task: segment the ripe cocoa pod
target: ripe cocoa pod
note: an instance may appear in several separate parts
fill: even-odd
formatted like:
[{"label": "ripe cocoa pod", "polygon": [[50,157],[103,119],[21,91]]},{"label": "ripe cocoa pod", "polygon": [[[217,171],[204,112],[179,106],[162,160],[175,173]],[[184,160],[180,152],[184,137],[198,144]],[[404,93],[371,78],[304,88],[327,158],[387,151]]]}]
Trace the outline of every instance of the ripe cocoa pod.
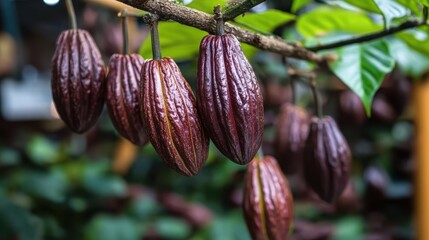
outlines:
[{"label": "ripe cocoa pod", "polygon": [[139,54],[129,54],[125,55],[119,54],[113,54],[110,59],[109,64],[109,72],[107,76],[107,95],[106,102],[110,117],[115,127],[121,135],[137,145],[144,145],[149,141],[144,131],[141,115],[140,87],[141,77],[140,73],[144,60]]},{"label": "ripe cocoa pod", "polygon": [[304,175],[308,186],[324,201],[330,203],[336,200],[340,196],[346,185],[348,180],[351,160],[351,153],[348,145],[345,139],[334,120],[326,115],[323,119],[313,117],[310,124],[309,135],[306,143],[304,159]]},{"label": "ripe cocoa pod", "polygon": [[258,240],[283,240],[288,238],[289,229],[294,217],[293,200],[287,180],[281,171],[277,162],[272,156],[266,156],[262,159],[256,157],[248,166],[245,181],[245,185],[243,201],[243,210],[246,223],[253,239]]},{"label": "ripe cocoa pod", "polygon": [[160,60],[150,60],[145,62],[142,68],[143,96],[142,117],[145,129],[153,146],[162,159],[172,168],[182,174],[189,176],[196,175],[202,167],[208,155],[208,138],[205,134],[198,115],[194,96],[190,87],[182,75],[179,68],[171,58],[163,58]]},{"label": "ripe cocoa pod", "polygon": [[303,155],[308,133],[309,118],[305,110],[294,106],[289,103],[282,104],[282,106],[278,115],[275,127],[275,135],[273,145],[276,154],[276,158],[284,173],[291,174],[298,172],[300,170],[303,163]]},{"label": "ripe cocoa pod", "polygon": [[342,92],[339,98],[339,108],[341,115],[342,118],[348,122],[355,124],[363,124],[367,119],[364,106],[361,100],[355,93],[350,90],[349,90]]},{"label": "ripe cocoa pod", "polygon": [[252,160],[262,143],[264,120],[263,100],[257,80],[252,68],[242,51],[239,43],[235,36],[230,34],[220,35],[221,36],[209,35],[203,38],[200,45],[200,50],[198,63],[197,84],[197,98],[198,110],[203,122],[204,128],[216,146],[226,157],[239,164],[246,164]]},{"label": "ripe cocoa pod", "polygon": [[99,51],[94,41],[88,32],[80,29],[63,31],[58,38],[55,52],[52,61],[52,91],[54,104],[60,117],[71,130],[78,133],[83,133],[95,124],[102,110],[105,96],[105,71],[104,64]]}]

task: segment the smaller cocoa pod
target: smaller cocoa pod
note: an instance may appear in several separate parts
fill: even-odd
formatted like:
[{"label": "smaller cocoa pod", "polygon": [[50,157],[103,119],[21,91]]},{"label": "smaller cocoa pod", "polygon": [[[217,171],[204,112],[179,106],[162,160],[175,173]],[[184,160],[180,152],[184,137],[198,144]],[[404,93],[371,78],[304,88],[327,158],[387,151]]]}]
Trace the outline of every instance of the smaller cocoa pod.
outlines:
[{"label": "smaller cocoa pod", "polygon": [[159,60],[149,60],[144,63],[142,69],[142,98],[144,103],[142,107],[142,117],[145,129],[154,148],[166,164],[180,173],[189,176],[195,175],[199,172],[208,156],[208,138],[205,134],[197,112],[195,98],[190,87],[182,75],[178,66],[171,58],[163,58]]},{"label": "smaller cocoa pod", "polygon": [[282,104],[282,106],[278,115],[275,127],[274,149],[276,154],[276,157],[284,173],[291,174],[298,172],[300,170],[303,163],[303,155],[308,133],[308,129],[309,119],[308,115],[304,110],[289,103]]},{"label": "smaller cocoa pod", "polygon": [[321,119],[316,117],[313,117],[310,124],[309,135],[306,143],[304,159],[304,175],[308,186],[323,200],[329,203],[333,202],[340,196],[346,185],[348,180],[351,160],[351,153],[348,145],[345,139],[334,120],[331,117],[327,116]]},{"label": "smaller cocoa pod", "polygon": [[51,85],[54,104],[60,117],[71,130],[78,133],[82,133],[94,126],[100,115],[103,107],[105,96],[105,71],[104,64],[99,51],[92,37],[87,31],[79,29],[70,29],[62,32],[58,38],[55,52],[52,61],[52,80]]},{"label": "smaller cocoa pod", "polygon": [[140,85],[141,77],[140,73],[144,60],[139,54],[130,54],[126,55],[118,54],[113,54],[110,59],[109,64],[109,72],[107,76],[107,97],[106,102],[110,117],[115,127],[121,135],[137,145],[143,145],[147,143],[148,139],[144,131],[143,124],[141,117],[140,106],[142,102],[140,99]]},{"label": "smaller cocoa pod", "polygon": [[266,156],[262,159],[255,157],[248,167],[245,179],[245,185],[243,201],[243,210],[246,223],[251,235],[254,240],[281,240],[288,239],[289,229],[294,217],[293,200],[286,177],[282,173],[276,160],[270,156]]}]

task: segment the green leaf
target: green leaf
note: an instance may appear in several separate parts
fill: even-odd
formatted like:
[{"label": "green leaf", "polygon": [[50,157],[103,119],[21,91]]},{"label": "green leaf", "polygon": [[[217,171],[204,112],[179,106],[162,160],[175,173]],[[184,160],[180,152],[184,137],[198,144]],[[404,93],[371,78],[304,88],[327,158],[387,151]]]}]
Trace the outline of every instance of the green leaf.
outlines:
[{"label": "green leaf", "polygon": [[16,205],[8,200],[5,198],[0,200],[0,233],[6,233],[10,234],[10,238],[6,237],[6,239],[10,239],[33,240],[42,239],[42,226],[39,220],[28,211],[27,210]]},{"label": "green leaf", "polygon": [[356,240],[363,239],[364,226],[364,222],[361,216],[354,216],[352,217],[344,217],[340,219],[339,220],[336,224],[335,229],[335,233],[333,237],[334,240],[343,240],[341,239]]},{"label": "green leaf", "polygon": [[53,169],[48,172],[30,170],[22,172],[22,176],[21,181],[23,191],[24,191],[36,197],[42,198],[50,201],[57,202],[62,202],[65,198],[65,194],[67,190],[67,183],[66,178],[63,172],[58,169]]},{"label": "green leaf", "polygon": [[191,229],[189,225],[184,221],[178,218],[166,217],[162,218],[160,218],[155,224],[155,228],[160,235],[161,235],[163,239],[187,239],[191,233]]},{"label": "green leaf", "polygon": [[423,5],[429,7],[429,0],[420,0]]},{"label": "green leaf", "polygon": [[324,36],[333,32],[343,32],[359,34],[364,34],[381,30],[381,26],[374,23],[368,16],[361,12],[357,12],[334,7],[322,6],[312,11],[302,15],[297,20],[297,29],[304,37],[309,38]]},{"label": "green leaf", "polygon": [[409,31],[403,32],[396,34],[397,37],[405,42],[408,46],[412,48],[418,52],[427,56],[429,56],[429,47],[428,49],[429,43],[429,37],[427,33],[427,28],[422,28],[418,29],[414,29]]},{"label": "green leaf", "polygon": [[[176,22],[160,22],[158,27],[160,36],[160,42],[162,55],[166,57],[171,57],[177,61],[184,60],[195,59],[198,57],[198,53],[199,47],[201,40],[207,33],[192,27],[185,26],[180,24]],[[148,38],[143,44],[140,49],[140,54],[145,58],[149,58],[152,54],[151,40]]]},{"label": "green leaf", "polygon": [[292,12],[296,12],[302,7],[312,1],[313,0],[293,0],[292,7]]},{"label": "green leaf", "polygon": [[50,141],[46,138],[42,136],[35,136],[31,138],[26,147],[26,152],[34,162],[41,164],[43,164],[55,162],[56,159],[57,149],[53,142]]},{"label": "green leaf", "polygon": [[260,32],[269,33],[273,31],[277,27],[290,21],[294,20],[296,16],[292,14],[277,10],[268,10],[261,13],[248,13],[241,17],[240,16],[235,19],[235,21],[245,28],[248,26],[250,27],[249,30],[257,29]]},{"label": "green leaf", "polygon": [[201,11],[212,14],[215,6],[219,5],[222,6],[222,10],[224,5],[225,6],[227,2],[226,0],[194,0],[189,4],[187,5],[188,7],[196,9],[200,11]]},{"label": "green leaf", "polygon": [[420,16],[422,15],[422,11],[420,7],[419,0],[414,1],[406,0],[396,0],[398,3],[411,10],[411,12],[415,14],[416,16]]},{"label": "green leaf", "polygon": [[344,0],[351,4],[367,11],[380,14],[383,16],[386,29],[390,28],[391,23],[393,19],[400,18],[409,15],[410,10],[408,10],[400,4],[395,1],[391,0]]},{"label": "green leaf", "polygon": [[85,234],[85,240],[97,240],[101,239],[106,240],[136,240],[141,239],[137,226],[132,220],[127,217],[123,216],[111,216],[103,214],[100,214],[93,218],[90,222],[86,229]]},{"label": "green leaf", "polygon": [[413,49],[403,41],[397,38],[393,38],[389,39],[389,48],[395,50],[390,52],[393,57],[394,57],[401,72],[416,79],[421,77],[425,73],[429,70],[429,55],[424,55],[418,52]]},{"label": "green leaf", "polygon": [[351,45],[338,49],[337,53],[340,58],[329,66],[337,76],[354,92],[360,97],[365,107],[367,114],[370,115],[373,96],[380,86],[384,78],[385,74],[389,73],[394,68],[394,59],[390,56],[388,44],[383,40]]}]

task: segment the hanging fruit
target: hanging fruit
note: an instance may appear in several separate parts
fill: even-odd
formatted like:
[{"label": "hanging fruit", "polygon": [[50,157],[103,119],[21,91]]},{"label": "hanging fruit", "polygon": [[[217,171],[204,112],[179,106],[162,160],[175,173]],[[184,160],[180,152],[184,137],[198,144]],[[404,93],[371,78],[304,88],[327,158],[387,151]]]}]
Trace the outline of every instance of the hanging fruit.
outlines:
[{"label": "hanging fruit", "polygon": [[330,203],[334,202],[340,196],[346,185],[348,180],[351,160],[351,153],[348,145],[345,139],[334,120],[328,116],[321,118],[313,117],[310,124],[309,135],[306,143],[304,159],[304,175],[308,186],[324,201]]},{"label": "hanging fruit", "polygon": [[173,59],[167,57],[161,58],[156,20],[152,26],[152,43],[154,59],[146,61],[143,65],[142,70],[142,97],[144,104],[142,106],[142,115],[144,126],[151,142],[156,151],[167,164],[178,172],[191,177],[199,172],[207,158],[209,141],[204,132],[201,122],[197,113],[195,98],[189,85],[182,75],[179,68]]},{"label": "hanging fruit", "polygon": [[223,34],[223,22],[221,16],[217,19],[218,35],[209,35],[204,37],[201,42],[198,62],[197,85],[197,96],[198,110],[203,122],[205,130],[216,146],[223,154],[233,161],[239,164],[246,164],[250,162],[255,155],[261,145],[262,141],[264,122],[264,116],[263,101],[259,86],[254,71],[243,53],[239,43],[235,36],[231,34]]},{"label": "hanging fruit", "polygon": [[273,157],[266,156],[264,157],[256,157],[248,166],[245,181],[243,201],[243,209],[244,215],[248,228],[253,239],[264,240],[281,240],[288,239],[289,230],[294,217],[293,200],[287,180],[281,171],[277,162]]},{"label": "hanging fruit", "polygon": [[297,173],[300,170],[303,163],[303,155],[308,132],[309,116],[304,110],[289,103],[284,103],[281,108],[277,118],[275,127],[274,148],[276,155],[276,157],[284,173],[289,174]]},{"label": "hanging fruit", "polygon": [[100,115],[102,110],[105,96],[105,71],[104,64],[99,51],[91,35],[86,31],[81,29],[77,29],[71,0],[66,0],[67,5],[72,24],[72,29],[63,31],[58,38],[55,52],[52,61],[52,83],[51,81],[53,100],[60,117],[71,130],[78,133],[82,133],[94,126]]},{"label": "hanging fruit", "polygon": [[[140,73],[144,60],[139,54],[129,54],[128,43],[127,20],[125,15],[122,20],[124,44],[123,54],[113,54],[110,59],[109,64],[109,72],[107,76],[107,95],[106,102],[110,117],[115,127],[120,134],[121,135],[136,145],[144,145],[149,141],[144,131],[141,110],[141,104],[143,103],[140,98],[141,93],[141,77]],[[124,16],[127,12],[123,12]]]}]

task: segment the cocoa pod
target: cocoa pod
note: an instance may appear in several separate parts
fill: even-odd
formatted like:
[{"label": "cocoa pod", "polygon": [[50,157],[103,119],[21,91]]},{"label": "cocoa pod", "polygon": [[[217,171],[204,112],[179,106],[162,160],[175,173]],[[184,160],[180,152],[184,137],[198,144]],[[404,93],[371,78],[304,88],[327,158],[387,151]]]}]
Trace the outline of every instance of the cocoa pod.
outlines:
[{"label": "cocoa pod", "polygon": [[300,170],[303,163],[303,155],[308,133],[309,118],[305,110],[294,106],[289,103],[282,104],[275,126],[275,135],[273,144],[277,159],[284,173],[291,174],[296,173]]},{"label": "cocoa pod", "polygon": [[253,240],[283,240],[288,238],[289,230],[294,217],[293,200],[287,180],[281,171],[277,162],[272,156],[265,156],[263,159],[255,158],[248,166],[246,175],[243,202],[243,210],[246,223]]},{"label": "cocoa pod", "polygon": [[71,130],[78,133],[83,133],[94,125],[102,111],[105,95],[105,71],[104,64],[99,51],[91,35],[86,30],[77,29],[63,31],[58,38],[55,52],[52,61],[52,80],[51,85],[54,104],[60,117]]},{"label": "cocoa pod", "polygon": [[254,71],[243,53],[239,43],[235,36],[230,34],[226,34],[221,36],[209,35],[203,38],[200,45],[200,50],[198,62],[197,85],[197,98],[198,110],[203,122],[205,130],[216,146],[226,157],[239,164],[246,164],[250,162],[255,155],[262,143],[263,130],[264,124],[264,113],[262,96]]},{"label": "cocoa pod", "polygon": [[330,203],[338,199],[345,187],[348,181],[351,159],[351,153],[348,145],[345,139],[334,120],[326,115],[323,119],[313,117],[310,124],[309,135],[306,143],[304,159],[304,175],[308,186],[324,201]]},{"label": "cocoa pod", "polygon": [[339,98],[339,108],[341,115],[342,118],[348,122],[356,124],[363,124],[367,119],[364,106],[360,98],[355,93],[350,90],[349,90],[342,92]]},{"label": "cocoa pod", "polygon": [[129,140],[136,145],[144,145],[149,141],[144,131],[143,124],[141,117],[141,111],[140,106],[142,102],[140,99],[140,87],[141,77],[140,73],[144,60],[139,54],[129,54],[125,55],[119,54],[113,54],[110,59],[109,64],[109,72],[107,76],[107,95],[106,102],[108,111],[113,124],[120,134],[122,136]]},{"label": "cocoa pod", "polygon": [[142,98],[144,103],[142,107],[142,117],[145,129],[154,148],[167,165],[182,174],[189,176],[196,175],[202,167],[208,155],[208,145],[209,141],[203,130],[201,122],[198,115],[194,96],[190,87],[182,75],[179,68],[171,58],[163,58],[160,60],[149,60],[144,63],[142,69],[142,79],[143,85]]}]

